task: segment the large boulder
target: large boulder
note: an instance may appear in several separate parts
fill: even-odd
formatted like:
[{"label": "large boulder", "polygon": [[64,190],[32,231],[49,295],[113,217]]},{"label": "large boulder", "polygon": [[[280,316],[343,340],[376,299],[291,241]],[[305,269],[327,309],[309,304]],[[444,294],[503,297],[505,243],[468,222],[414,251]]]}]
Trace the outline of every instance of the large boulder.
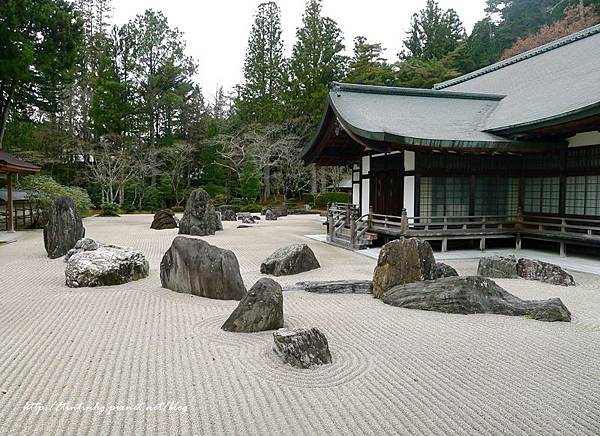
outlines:
[{"label": "large boulder", "polygon": [[214,235],[218,228],[217,215],[211,197],[205,190],[198,188],[191,193],[187,201],[183,216],[179,224],[179,234],[184,234],[188,235],[201,236]]},{"label": "large boulder", "polygon": [[236,221],[237,219],[236,213],[232,206],[228,205],[223,205],[219,207],[219,211],[221,212],[221,220],[224,221]]},{"label": "large boulder", "polygon": [[48,211],[48,220],[43,232],[44,243],[47,254],[52,260],[63,256],[74,247],[78,240],[85,236],[85,229],[83,225],[82,219],[73,200],[67,197],[59,196],[50,207]]},{"label": "large boulder", "polygon": [[75,245],[65,256],[64,260],[66,262],[74,255],[81,252],[97,250],[101,246],[106,245],[92,239],[90,238],[83,238],[78,241]]},{"label": "large boulder", "polygon": [[485,257],[480,259],[478,265],[477,275],[490,278],[517,278],[517,260],[514,255],[504,256],[497,256]]},{"label": "large boulder", "polygon": [[177,228],[179,224],[179,220],[176,218],[175,214],[172,210],[168,209],[163,209],[156,212],[154,216],[153,221],[151,225],[151,229],[160,230],[170,229]]},{"label": "large boulder", "polygon": [[87,239],[83,239],[76,249],[69,254],[65,271],[66,285],[71,288],[119,285],[147,277],[149,272],[149,264],[142,252],[136,249],[112,245],[106,245]]},{"label": "large boulder", "polygon": [[446,277],[455,277],[459,275],[455,269],[449,265],[446,264],[441,262],[437,262],[435,266],[434,275],[433,279],[436,279]]},{"label": "large boulder", "polygon": [[373,295],[378,298],[381,298],[385,291],[396,285],[425,280],[430,280],[434,278],[436,264],[431,246],[428,242],[417,238],[403,238],[389,242],[382,247],[374,273],[373,280]]},{"label": "large boulder", "polygon": [[291,289],[296,289],[314,293],[337,294],[372,294],[372,280],[338,280],[336,281],[309,281],[296,283]]},{"label": "large boulder", "polygon": [[519,276],[528,280],[535,280],[555,285],[568,286],[574,286],[575,282],[572,275],[567,272],[557,265],[536,260],[522,258],[517,261],[517,273]]},{"label": "large boulder", "polygon": [[326,337],[318,328],[298,328],[292,329],[284,328],[280,329],[273,333],[274,341],[273,351],[285,362],[297,368],[309,368],[316,365],[328,364],[332,363],[332,358]]},{"label": "large boulder", "polygon": [[283,308],[283,295],[281,286],[276,282],[269,278],[260,278],[242,299],[237,307],[223,325],[222,329],[226,331],[235,332],[244,332],[249,333],[270,330],[275,330],[283,327],[284,323]]},{"label": "large boulder", "polygon": [[162,287],[178,292],[215,299],[230,300],[241,300],[246,293],[240,272],[238,260],[232,251],[216,247],[201,239],[178,236],[174,240],[170,248],[164,255],[160,265],[160,275]]},{"label": "large boulder", "polygon": [[387,291],[383,297],[383,302],[394,306],[407,308],[450,313],[466,314],[487,313],[520,316],[528,316],[541,321],[571,321],[570,313],[559,298],[537,301],[530,301],[522,300],[511,294],[499,286],[492,280],[478,276],[469,276],[465,277],[449,277],[431,281],[419,282],[396,286]]},{"label": "large boulder", "polygon": [[265,260],[261,265],[261,273],[277,276],[298,274],[321,267],[319,263],[310,247],[306,244],[294,244],[289,246],[278,249]]},{"label": "large boulder", "polygon": [[274,214],[272,210],[268,209],[265,213],[265,220],[272,221],[277,220],[277,216]]}]

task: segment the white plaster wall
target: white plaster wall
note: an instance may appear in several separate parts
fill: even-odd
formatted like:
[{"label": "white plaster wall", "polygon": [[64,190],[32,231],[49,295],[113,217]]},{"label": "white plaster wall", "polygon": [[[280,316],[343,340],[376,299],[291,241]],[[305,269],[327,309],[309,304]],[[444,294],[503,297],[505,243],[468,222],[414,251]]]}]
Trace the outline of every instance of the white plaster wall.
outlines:
[{"label": "white plaster wall", "polygon": [[370,156],[363,156],[362,159],[362,175],[368,175],[368,174],[370,170]]},{"label": "white plaster wall", "polygon": [[415,153],[411,151],[405,151],[404,158],[404,170],[407,171],[414,171],[415,169]]},{"label": "white plaster wall", "polygon": [[362,187],[361,210],[361,214],[364,215],[369,213],[370,199],[370,180],[368,179],[363,179],[362,182]]},{"label": "white plaster wall", "polygon": [[579,133],[576,135],[566,139],[569,143],[569,147],[576,147],[594,145],[600,145],[600,132],[596,131],[587,132]]},{"label": "white plaster wall", "polygon": [[360,204],[360,184],[358,183],[354,183],[352,186],[352,202],[355,206],[356,205]]},{"label": "white plaster wall", "polygon": [[403,194],[404,198],[404,204],[403,206],[406,210],[409,217],[415,217],[415,206],[414,202],[415,190],[415,176],[404,176],[404,190]]}]

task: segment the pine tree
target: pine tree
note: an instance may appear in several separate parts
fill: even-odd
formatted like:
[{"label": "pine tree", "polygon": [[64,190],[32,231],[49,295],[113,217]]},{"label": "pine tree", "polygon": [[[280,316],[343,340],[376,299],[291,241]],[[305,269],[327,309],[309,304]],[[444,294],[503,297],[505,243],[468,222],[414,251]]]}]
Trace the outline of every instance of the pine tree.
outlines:
[{"label": "pine tree", "polygon": [[374,85],[392,85],[394,81],[394,72],[392,68],[382,56],[384,50],[380,43],[372,44],[367,42],[366,38],[362,36],[355,37],[354,55],[350,61],[348,74],[345,81],[351,83]]},{"label": "pine tree", "polygon": [[282,119],[282,96],[284,88],[284,67],[283,42],[281,36],[281,20],[279,7],[273,2],[259,4],[249,39],[244,66],[244,82],[240,90],[236,105],[241,118],[244,122],[274,122]]},{"label": "pine tree", "polygon": [[461,21],[457,14],[453,9],[443,10],[435,0],[427,0],[425,8],[413,15],[411,25],[407,37],[404,41],[405,50],[400,54],[401,58],[405,59],[413,57],[422,60],[442,59],[458,47],[460,43],[465,37],[465,31]]},{"label": "pine tree", "polygon": [[321,15],[322,0],[308,0],[301,27],[297,30],[297,40],[294,46],[290,66],[291,77],[289,103],[290,101],[292,117],[307,116],[311,124],[317,124],[321,114],[330,83],[339,80],[344,77],[346,59],[341,53],[344,48],[342,36],[342,32],[335,21]]}]

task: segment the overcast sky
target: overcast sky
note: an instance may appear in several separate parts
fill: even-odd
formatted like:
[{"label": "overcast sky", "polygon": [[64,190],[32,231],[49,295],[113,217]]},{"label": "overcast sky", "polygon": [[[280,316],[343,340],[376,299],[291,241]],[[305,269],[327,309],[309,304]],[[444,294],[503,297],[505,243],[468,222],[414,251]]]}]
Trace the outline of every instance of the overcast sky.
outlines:
[{"label": "overcast sky", "polygon": [[[242,81],[242,67],[248,37],[256,8],[263,0],[113,0],[115,24],[121,25],[148,8],[160,10],[167,16],[170,25],[184,32],[187,43],[187,53],[196,59],[199,64],[199,70],[196,79],[202,86],[206,97],[213,99],[217,85],[229,89]],[[336,21],[344,33],[347,52],[351,54],[354,36],[363,35],[371,42],[381,42],[386,49],[387,59],[394,59],[401,48],[401,42],[409,25],[411,15],[425,5],[426,0],[324,0],[323,14]],[[278,0],[282,15],[283,36],[287,52],[290,53],[295,40],[295,33],[301,22],[306,0]],[[438,0],[442,8],[455,8],[469,33],[473,24],[484,16],[485,0]]]}]

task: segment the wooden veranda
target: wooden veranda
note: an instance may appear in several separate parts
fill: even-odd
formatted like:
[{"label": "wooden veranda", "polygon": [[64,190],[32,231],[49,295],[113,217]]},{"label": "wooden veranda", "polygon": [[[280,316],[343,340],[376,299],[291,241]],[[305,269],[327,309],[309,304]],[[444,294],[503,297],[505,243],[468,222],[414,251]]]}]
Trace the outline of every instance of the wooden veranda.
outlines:
[{"label": "wooden veranda", "polygon": [[559,244],[560,256],[566,256],[566,244],[590,246],[600,246],[600,220],[550,216],[523,215],[519,213],[513,216],[507,215],[483,216],[433,216],[409,217],[404,209],[401,216],[382,215],[371,212],[361,216],[357,205],[347,204],[331,204],[328,213],[328,241],[354,249],[359,249],[369,245],[380,237],[388,238],[415,237],[430,241],[441,241],[441,250],[446,252],[449,240],[479,240],[480,250],[485,250],[487,239],[514,238],[516,248],[521,249],[522,239],[542,240]]},{"label": "wooden veranda", "polygon": [[14,232],[15,227],[14,218],[13,189],[13,178],[15,174],[36,174],[40,171],[40,167],[19,159],[9,154],[2,150],[0,150],[0,174],[6,175],[7,202],[6,213],[7,231]]}]

